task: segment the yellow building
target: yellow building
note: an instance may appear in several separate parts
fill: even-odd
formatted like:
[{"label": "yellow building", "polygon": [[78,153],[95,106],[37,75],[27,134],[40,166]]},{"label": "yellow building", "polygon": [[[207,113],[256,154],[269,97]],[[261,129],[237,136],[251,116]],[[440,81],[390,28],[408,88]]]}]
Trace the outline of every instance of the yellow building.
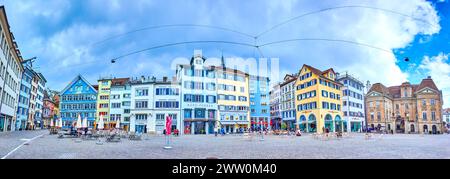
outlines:
[{"label": "yellow building", "polygon": [[217,79],[217,94],[218,113],[217,113],[219,121],[219,127],[224,128],[225,132],[229,133],[233,133],[238,132],[240,128],[244,129],[250,127],[250,112],[249,108],[250,104],[249,99],[249,75],[241,71],[228,68],[220,67],[216,69]]},{"label": "yellow building", "polygon": [[115,128],[115,122],[110,122],[110,105],[109,107],[110,101],[110,93],[111,83],[112,79],[108,78],[101,78],[98,82],[98,90],[97,103],[96,120],[98,124],[98,122],[99,118],[102,114],[105,126],[104,128],[106,129]]},{"label": "yellow building", "polygon": [[332,68],[322,71],[307,65],[304,65],[299,72],[299,75],[295,85],[296,87],[295,95],[296,99],[295,101],[296,109],[296,127],[305,132],[313,132],[322,133],[328,129],[331,132],[342,131],[343,128],[342,113],[341,105],[342,106],[341,98],[342,94],[341,88],[342,84],[336,81],[336,74]]}]

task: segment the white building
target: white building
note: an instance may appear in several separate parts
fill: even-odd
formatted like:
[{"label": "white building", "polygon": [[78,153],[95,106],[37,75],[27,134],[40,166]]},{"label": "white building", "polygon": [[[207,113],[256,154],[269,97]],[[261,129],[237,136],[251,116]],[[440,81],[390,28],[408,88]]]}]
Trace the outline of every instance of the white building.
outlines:
[{"label": "white building", "polygon": [[216,126],[218,105],[217,104],[217,92],[216,90],[217,86],[216,82],[215,71],[205,64],[206,58],[202,56],[202,50],[195,50],[194,55],[190,60],[190,64],[177,64],[176,76],[181,84],[181,119],[183,120],[181,133],[186,134],[210,134],[214,133],[214,129]]},{"label": "white building", "polygon": [[171,81],[168,81],[167,77],[164,77],[162,81],[156,81],[154,88],[153,97],[154,101],[155,125],[155,130],[157,134],[162,134],[166,126],[165,120],[167,116],[172,116],[172,127],[171,125],[172,133],[176,129],[181,130],[182,122],[180,114],[181,114],[180,109],[181,93],[180,86],[175,80]]},{"label": "white building", "polygon": [[445,108],[447,109],[443,109],[443,122],[446,124],[447,128],[450,128],[450,108]]},{"label": "white building", "polygon": [[364,84],[360,81],[352,76],[347,74],[339,74],[337,80],[338,81],[343,84],[342,91],[343,91],[342,96],[342,100],[343,104],[342,109],[344,116],[343,121],[344,119],[344,132],[362,132],[363,125],[365,127],[364,100],[364,96],[365,92]]},{"label": "white building", "polygon": [[295,130],[296,128],[296,117],[295,96],[295,83],[298,75],[294,74],[290,75],[289,74],[285,76],[284,80],[285,81],[280,84],[280,96],[281,100],[280,103],[281,107],[280,111],[281,111],[282,122],[286,123],[286,126],[288,130]]},{"label": "white building", "polygon": [[120,121],[121,127],[123,130],[128,131],[130,128],[131,105],[131,86],[129,78],[116,78],[111,80],[110,97],[110,117],[111,121]]},{"label": "white building", "polygon": [[154,86],[156,79],[154,78],[146,78],[142,75],[141,79],[135,79],[131,81],[131,105],[130,128],[130,132],[143,133],[155,133],[155,126],[154,105],[153,107],[154,101],[153,96]]},{"label": "white building", "polygon": [[272,123],[273,124],[272,129],[274,129],[279,130],[281,127],[281,107],[280,84],[277,84],[273,86],[270,92],[270,115]]},{"label": "white building", "polygon": [[0,106],[0,132],[7,131],[15,131],[15,126],[17,113],[19,92],[20,92],[21,78],[23,71],[23,67],[21,63],[23,60],[19,51],[13,35],[10,31],[10,27],[7,20],[5,11],[4,6],[0,6],[0,46],[1,50],[0,57],[0,97],[1,101]]},{"label": "white building", "polygon": [[35,103],[36,101],[35,112],[34,116],[35,115],[34,120],[36,128],[43,128],[43,125],[44,123],[42,119],[43,107],[44,89],[45,90],[46,79],[44,77],[41,73],[37,73],[37,85],[36,98]]}]

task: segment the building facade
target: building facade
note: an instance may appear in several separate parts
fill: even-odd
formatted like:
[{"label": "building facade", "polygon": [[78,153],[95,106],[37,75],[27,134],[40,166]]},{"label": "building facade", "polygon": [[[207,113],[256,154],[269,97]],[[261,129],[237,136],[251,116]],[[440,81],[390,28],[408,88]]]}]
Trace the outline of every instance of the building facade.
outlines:
[{"label": "building facade", "polygon": [[296,120],[295,90],[295,86],[297,78],[297,74],[294,74],[290,75],[286,75],[284,79],[283,83],[280,84],[281,112],[282,121],[286,124],[286,129],[289,130],[295,130]]},{"label": "building facade", "polygon": [[112,78],[100,78],[98,81],[98,85],[97,104],[96,119],[98,120],[99,117],[102,116],[104,121],[105,127],[105,129],[108,129],[115,128],[116,121],[114,120],[115,121],[110,120],[110,92],[112,80]]},{"label": "building facade", "polygon": [[60,110],[61,116],[63,123],[63,127],[66,128],[72,125],[77,119],[79,114],[83,120],[86,116],[88,120],[88,126],[93,128],[96,117],[97,94],[97,90],[85,79],[81,75],[77,75],[60,93],[61,98],[60,105]]},{"label": "building facade", "polygon": [[447,108],[443,110],[443,119],[444,123],[447,128],[450,128],[450,108]]},{"label": "building facade", "polygon": [[[228,68],[221,66],[214,69],[211,73],[216,73],[217,83],[217,100],[218,110],[217,115],[219,120],[220,128],[224,129],[226,133],[235,133],[241,130],[245,129],[249,127],[250,120],[250,116],[249,87],[249,75],[241,71]],[[212,101],[213,103],[215,97],[211,96]],[[208,83],[207,86],[208,89]]]},{"label": "building facade", "polygon": [[25,130],[27,126],[28,119],[30,107],[31,88],[31,84],[34,74],[33,70],[31,68],[31,62],[30,62],[23,64],[24,66],[24,70],[21,81],[20,94],[19,92],[18,108],[17,113],[16,130]]},{"label": "building facade", "polygon": [[109,119],[112,121],[120,121],[120,125],[123,130],[125,131],[129,131],[130,127],[131,107],[131,86],[130,79],[128,78],[115,78],[111,80],[110,96],[109,99],[110,104],[109,105],[110,109],[109,111],[110,115]]},{"label": "building facade", "polygon": [[422,80],[420,84],[417,85],[406,82],[398,86],[387,87],[380,83],[373,84],[365,97],[366,99],[366,111],[368,124],[369,128],[381,131],[386,131],[396,133],[409,133],[432,134],[437,134],[442,133],[444,128],[442,114],[442,107],[443,103],[442,92],[437,87],[431,77]]},{"label": "building facade", "polygon": [[336,81],[336,74],[332,68],[324,71],[321,71],[308,65],[304,65],[299,72],[295,83],[296,89],[295,93],[296,97],[295,103],[297,110],[297,128],[305,132],[313,132],[322,133],[328,131],[332,132],[337,131],[343,131],[343,125],[341,103],[342,90],[341,92],[342,84]]},{"label": "building facade", "polygon": [[48,91],[44,91],[43,106],[42,112],[42,116],[44,124],[44,128],[49,128],[52,121],[55,123],[52,124],[56,124],[54,120],[57,118],[57,114],[55,110],[56,103],[54,101],[52,97],[49,93]]},{"label": "building facade", "polygon": [[172,118],[172,123],[171,128],[173,132],[176,128],[180,131],[182,129],[181,125],[181,113],[180,109],[181,105],[180,103],[181,99],[181,91],[179,83],[174,78],[172,81],[168,81],[168,77],[164,77],[162,81],[156,81],[155,84],[154,91],[152,92],[154,100],[155,124],[155,132],[158,134],[162,134],[166,126],[166,117],[169,116]]},{"label": "building facade", "polygon": [[15,131],[17,113],[18,105],[18,99],[20,91],[21,81],[22,74],[24,70],[21,63],[23,59],[18,48],[18,46],[10,29],[5,10],[4,6],[0,6],[0,46],[1,50],[0,57],[0,97],[1,101],[0,106],[0,132],[9,131]]},{"label": "building facade", "polygon": [[182,134],[210,134],[214,133],[214,128],[218,127],[217,112],[218,107],[217,100],[217,90],[218,86],[216,80],[216,75],[215,70],[205,64],[206,59],[200,50],[195,50],[194,55],[190,60],[190,64],[181,64],[177,65],[176,73],[176,77],[179,81],[181,86],[181,114],[183,121],[182,125],[183,127]]},{"label": "building facade", "polygon": [[272,123],[270,113],[270,81],[268,77],[263,77],[255,76],[251,75],[250,78],[249,85],[250,107],[250,111],[251,125],[253,129],[260,128],[261,124],[265,129],[271,129]]},{"label": "building facade", "polygon": [[133,79],[131,82],[131,106],[130,127],[130,131],[138,133],[156,133],[155,126],[155,122],[154,105],[153,107],[154,102],[153,93],[154,89],[154,85],[156,81],[156,78],[151,78],[149,77],[147,78],[143,76],[139,79]]},{"label": "building facade", "polygon": [[281,114],[281,97],[280,92],[281,94],[280,88],[280,84],[273,85],[270,92],[270,114],[272,126],[272,129],[276,130],[280,130],[281,128],[281,123],[282,119]]},{"label": "building facade", "polygon": [[363,128],[365,125],[365,119],[364,94],[365,88],[363,82],[350,75],[346,73],[347,74],[339,74],[336,80],[343,84],[342,89],[342,102],[343,120],[344,132],[362,132]]},{"label": "building facade", "polygon": [[35,102],[34,119],[35,128],[37,128],[42,129],[44,126],[45,125],[43,119],[43,111],[44,99],[44,95],[46,80],[42,74],[40,73],[36,73],[37,85]]}]

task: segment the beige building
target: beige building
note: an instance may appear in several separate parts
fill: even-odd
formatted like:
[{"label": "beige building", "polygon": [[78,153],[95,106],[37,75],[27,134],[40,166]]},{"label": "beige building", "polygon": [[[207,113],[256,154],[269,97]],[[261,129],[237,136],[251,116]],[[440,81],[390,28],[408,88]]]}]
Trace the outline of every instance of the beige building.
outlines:
[{"label": "beige building", "polygon": [[443,104],[442,93],[437,87],[431,77],[422,80],[420,84],[410,84],[408,81],[398,86],[387,87],[380,83],[377,83],[372,86],[365,97],[366,99],[366,114],[368,127],[377,130],[399,133],[441,134],[443,130],[442,107]]}]

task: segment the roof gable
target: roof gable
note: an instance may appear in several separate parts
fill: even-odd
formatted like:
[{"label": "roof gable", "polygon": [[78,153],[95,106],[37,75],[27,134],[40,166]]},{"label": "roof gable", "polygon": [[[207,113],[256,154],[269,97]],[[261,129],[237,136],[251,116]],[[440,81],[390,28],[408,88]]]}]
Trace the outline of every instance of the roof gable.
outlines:
[{"label": "roof gable", "polygon": [[78,76],[74,78],[75,79],[71,81],[61,93],[62,95],[71,94],[96,94],[97,92],[97,90],[85,79],[80,75],[78,75]]}]

